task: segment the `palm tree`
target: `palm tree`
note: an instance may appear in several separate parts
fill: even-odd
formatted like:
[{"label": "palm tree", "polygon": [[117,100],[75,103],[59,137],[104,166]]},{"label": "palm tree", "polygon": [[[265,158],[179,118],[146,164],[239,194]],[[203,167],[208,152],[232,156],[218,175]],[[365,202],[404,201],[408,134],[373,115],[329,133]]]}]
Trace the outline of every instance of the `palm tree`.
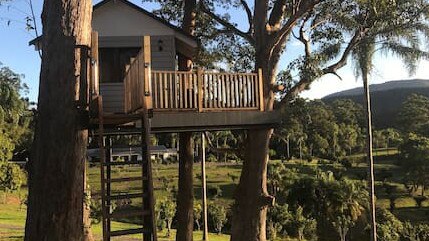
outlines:
[{"label": "palm tree", "polygon": [[[393,53],[402,59],[408,68],[410,73],[415,71],[418,60],[423,58],[427,59],[429,55],[426,51],[421,50],[419,36],[429,37],[429,27],[427,21],[429,17],[428,7],[428,3],[420,1],[398,1],[394,2],[386,0],[370,0],[363,1],[359,12],[354,16],[355,23],[360,24],[362,34],[361,39],[353,51],[352,56],[355,62],[356,70],[356,75],[361,75],[363,82],[366,112],[367,132],[367,136],[366,140],[367,144],[368,174],[368,185],[370,197],[371,237],[371,241],[376,241],[376,226],[374,176],[374,166],[372,150],[373,145],[372,140],[372,130],[371,105],[368,80],[373,68],[373,61],[374,55],[377,50]],[[380,21],[387,19],[391,21]]]}]

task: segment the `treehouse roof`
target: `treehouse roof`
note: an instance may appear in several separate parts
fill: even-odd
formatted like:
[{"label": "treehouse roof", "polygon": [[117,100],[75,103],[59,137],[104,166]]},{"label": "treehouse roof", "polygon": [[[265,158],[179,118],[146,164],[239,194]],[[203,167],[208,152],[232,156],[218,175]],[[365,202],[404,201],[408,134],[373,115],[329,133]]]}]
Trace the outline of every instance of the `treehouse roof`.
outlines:
[{"label": "treehouse roof", "polygon": [[[180,28],[134,4],[126,0],[105,0],[93,6],[93,13],[92,26],[95,31],[98,31],[101,40],[102,42],[104,37],[110,41],[118,39],[122,41],[125,37],[133,41],[128,41],[128,44],[140,46],[141,42],[141,36],[174,36],[176,41],[177,51],[187,55],[195,50],[197,46],[197,39],[185,32]],[[37,49],[41,44],[41,36],[29,42],[30,45],[35,45]]]}]

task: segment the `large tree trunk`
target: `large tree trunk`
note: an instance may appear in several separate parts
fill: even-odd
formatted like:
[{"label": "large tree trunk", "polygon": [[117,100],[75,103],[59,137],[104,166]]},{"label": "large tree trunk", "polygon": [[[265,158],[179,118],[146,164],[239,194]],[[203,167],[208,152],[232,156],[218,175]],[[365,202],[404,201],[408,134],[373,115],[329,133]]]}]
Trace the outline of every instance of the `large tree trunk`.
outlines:
[{"label": "large tree trunk", "polygon": [[[176,241],[193,241],[193,226],[194,222],[193,213],[194,191],[193,186],[193,160],[192,137],[192,132],[179,133],[179,184],[177,202],[177,230]],[[184,0],[184,12],[182,28],[183,30],[191,35],[194,35],[195,25],[195,18],[196,0]],[[188,71],[192,69],[192,59],[180,54],[179,53],[178,60],[179,70],[184,71]]]},{"label": "large tree trunk", "polygon": [[192,132],[185,132],[179,134],[179,179],[178,187],[177,206],[177,230],[176,241],[193,241],[193,202],[194,198],[193,181],[193,161],[192,138]]},{"label": "large tree trunk", "polygon": [[[236,191],[235,204],[233,211],[231,241],[266,241],[266,222],[267,208],[274,203],[274,197],[270,196],[267,191],[267,171],[269,143],[274,129],[248,129],[245,150],[245,155],[239,184]],[[262,69],[264,85],[264,107],[265,111],[273,111],[274,95],[271,87],[275,80],[278,56],[275,57],[271,56],[272,61],[266,61],[270,59],[268,54],[262,51],[256,55],[256,67]],[[264,45],[262,40],[262,46]]]},{"label": "large tree trunk", "polygon": [[236,191],[235,202],[235,206],[233,207],[232,232],[231,241],[257,241],[266,240],[266,221],[267,207],[273,203],[274,199],[268,195],[267,188],[267,179],[268,147],[270,137],[272,133],[272,129],[256,129],[254,130],[249,130],[247,139],[252,141],[246,141],[246,152],[239,184]]},{"label": "large tree trunk", "polygon": [[84,165],[86,156],[87,132],[82,116],[82,110],[77,107],[77,100],[79,96],[79,85],[80,77],[85,71],[86,66],[81,66],[81,58],[87,58],[77,45],[90,45],[92,4],[90,0],[62,0],[60,1],[45,1],[42,14],[43,32],[43,51],[38,104],[38,114],[33,153],[30,169],[28,207],[25,234],[25,240],[46,241],[70,240],[79,241],[83,239],[84,235],[83,215]]}]

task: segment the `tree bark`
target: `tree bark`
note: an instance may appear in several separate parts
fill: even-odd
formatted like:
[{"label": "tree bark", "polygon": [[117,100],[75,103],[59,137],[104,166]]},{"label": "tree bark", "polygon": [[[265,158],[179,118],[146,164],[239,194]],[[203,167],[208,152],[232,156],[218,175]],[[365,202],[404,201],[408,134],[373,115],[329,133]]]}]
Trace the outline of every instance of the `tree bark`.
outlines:
[{"label": "tree bark", "polygon": [[86,65],[80,61],[86,59],[87,53],[85,49],[77,46],[90,46],[92,5],[91,0],[44,1],[42,18],[43,28],[43,50],[38,103],[38,115],[32,157],[30,165],[28,207],[25,234],[25,241],[51,241],[66,240],[81,241],[84,237],[83,211],[84,189],[84,169],[88,134],[82,117],[84,107],[78,109],[77,105],[80,94],[80,86],[81,75],[85,81]]},{"label": "tree bark", "polygon": [[246,145],[246,151],[239,183],[236,192],[235,200],[236,202],[233,208],[232,230],[231,241],[257,241],[266,240],[266,221],[267,207],[273,203],[274,198],[267,193],[267,176],[268,150],[269,142],[273,129],[256,129],[254,130],[249,130]]},{"label": "tree bark", "polygon": [[[193,184],[193,161],[192,138],[192,132],[188,132],[179,134],[179,179],[177,203],[177,230],[176,241],[193,241],[193,223],[194,225],[193,210],[194,193]],[[184,0],[184,12],[182,28],[183,30],[193,36],[195,30],[196,0]],[[179,71],[188,71],[192,69],[192,59],[180,54],[179,53],[178,58]]]},{"label": "tree bark", "polygon": [[[274,204],[274,197],[269,195],[267,189],[267,171],[269,143],[274,129],[260,129],[251,129],[247,131],[247,137],[245,149],[245,153],[240,181],[236,191],[235,202],[233,213],[231,237],[231,241],[266,241],[266,218],[268,206]],[[272,111],[274,102],[274,94],[271,87],[274,83],[275,79],[278,56],[271,55],[265,52],[265,50],[261,45],[260,52],[256,54],[256,70],[261,67],[263,76],[264,97],[265,111]],[[264,40],[260,40],[262,45],[264,44]]]},{"label": "tree bark", "polygon": [[193,241],[193,203],[194,199],[193,180],[193,161],[192,138],[192,132],[185,132],[179,134],[180,141],[179,142],[180,147],[179,150],[179,181],[178,186],[177,209],[177,230],[176,241]]}]

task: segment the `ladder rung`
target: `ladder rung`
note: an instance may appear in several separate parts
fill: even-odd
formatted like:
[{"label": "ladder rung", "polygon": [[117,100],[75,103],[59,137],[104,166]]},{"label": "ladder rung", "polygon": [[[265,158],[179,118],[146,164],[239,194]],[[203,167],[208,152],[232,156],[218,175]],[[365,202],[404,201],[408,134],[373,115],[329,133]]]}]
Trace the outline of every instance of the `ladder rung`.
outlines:
[{"label": "ladder rung", "polygon": [[109,215],[112,218],[122,218],[136,216],[140,216],[149,215],[150,213],[150,211],[146,210],[127,210],[125,211],[116,211]]},{"label": "ladder rung", "polygon": [[133,194],[122,194],[107,196],[107,200],[114,200],[125,199],[138,198],[142,198],[147,197],[147,193],[137,193]]},{"label": "ladder rung", "polygon": [[149,233],[151,232],[147,229],[143,228],[139,228],[137,229],[121,230],[116,231],[112,231],[110,232],[110,236],[118,236],[134,234],[145,233]]},{"label": "ladder rung", "polygon": [[141,161],[122,161],[120,162],[116,161],[114,162],[106,162],[102,164],[105,166],[109,166],[126,165],[130,165],[141,164],[145,164],[145,162]]},{"label": "ladder rung", "polygon": [[113,178],[109,180],[110,179],[106,179],[106,182],[114,183],[115,182],[127,182],[138,181],[147,180],[147,177],[126,177],[122,178]]}]

